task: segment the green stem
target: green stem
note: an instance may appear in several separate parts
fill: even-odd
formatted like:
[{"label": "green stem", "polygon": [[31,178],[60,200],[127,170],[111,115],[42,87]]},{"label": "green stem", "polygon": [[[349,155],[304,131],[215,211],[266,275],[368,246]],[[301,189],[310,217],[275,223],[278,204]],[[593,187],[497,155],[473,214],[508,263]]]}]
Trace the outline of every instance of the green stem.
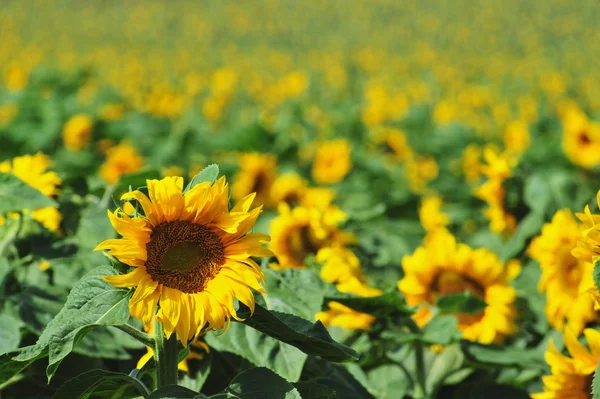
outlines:
[{"label": "green stem", "polygon": [[149,334],[143,332],[127,324],[120,325],[114,326],[123,331],[138,341],[149,347],[154,348],[155,344],[155,340],[153,336]]},{"label": "green stem", "polygon": [[179,344],[174,333],[168,340],[165,335],[163,323],[156,321],[155,324],[155,342],[154,357],[157,370],[158,388],[168,385],[177,385],[178,379],[178,364]]},{"label": "green stem", "polygon": [[[423,343],[417,340],[414,343],[415,352],[416,372],[416,382],[415,386],[414,395],[415,399],[430,398],[427,394],[426,381],[425,367],[424,360],[424,352]],[[409,329],[415,334],[419,334],[421,333],[419,328],[411,319],[408,325]]]}]

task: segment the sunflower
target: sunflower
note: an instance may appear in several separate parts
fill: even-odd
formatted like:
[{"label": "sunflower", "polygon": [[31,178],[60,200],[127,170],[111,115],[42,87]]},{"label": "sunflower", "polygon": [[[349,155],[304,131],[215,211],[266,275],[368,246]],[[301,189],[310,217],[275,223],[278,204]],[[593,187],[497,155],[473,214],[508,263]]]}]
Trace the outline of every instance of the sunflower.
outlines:
[{"label": "sunflower", "polygon": [[[403,258],[402,263],[405,275],[398,283],[398,288],[406,297],[407,302],[410,306],[436,304],[437,297],[467,291],[484,299],[487,305],[482,312],[475,314],[457,314],[459,325],[465,339],[487,343],[498,341],[516,331],[516,326],[513,321],[516,315],[515,303],[516,291],[508,285],[509,280],[515,276],[517,268],[515,264],[505,266],[495,254],[486,249],[473,249],[464,244],[457,244],[454,236],[445,229],[440,229],[426,235],[423,246],[416,249],[414,253]],[[414,317],[419,326],[425,325],[431,317],[431,312],[427,306],[422,306]]]},{"label": "sunflower", "polygon": [[[577,247],[572,250],[573,256],[585,262],[594,263],[596,259],[600,256],[600,215],[595,214],[591,214],[589,207],[587,204],[583,213],[576,213],[577,218],[584,224],[577,241]],[[600,191],[597,192],[597,201],[600,205]]]},{"label": "sunflower", "polygon": [[542,377],[544,388],[544,392],[530,395],[534,399],[588,399],[592,397],[592,382],[594,374],[600,355],[600,332],[592,329],[587,329],[583,331],[590,349],[585,348],[578,340],[576,335],[567,327],[564,333],[564,341],[570,356],[565,356],[558,351],[551,341],[544,357],[551,368],[551,375]]},{"label": "sunflower", "polygon": [[277,166],[276,159],[272,154],[248,153],[240,155],[239,160],[240,169],[236,177],[232,189],[232,196],[235,200],[239,200],[251,193],[256,193],[256,201],[266,205],[270,203],[270,191],[275,179]]},{"label": "sunflower", "polygon": [[99,174],[105,182],[109,184],[115,184],[122,175],[133,173],[139,170],[143,167],[144,163],[143,159],[132,145],[125,142],[119,144],[106,150],[107,158],[104,163],[100,168]]},{"label": "sunflower", "polygon": [[462,170],[468,183],[472,183],[477,181],[480,179],[482,172],[482,165],[481,161],[482,151],[478,145],[474,144],[469,144],[465,149],[462,155],[461,164],[462,162]]},{"label": "sunflower", "polygon": [[63,127],[63,141],[66,148],[72,151],[80,151],[89,143],[92,134],[93,120],[87,115],[79,114],[70,118]]},{"label": "sunflower", "polygon": [[332,283],[341,283],[349,280],[353,278],[360,279],[362,278],[362,272],[360,262],[358,258],[349,248],[339,247],[327,247],[319,249],[316,255],[316,261],[324,265],[321,268],[320,275],[323,280]]},{"label": "sunflower", "polygon": [[271,187],[270,194],[270,199],[272,203],[277,204],[281,202],[285,202],[291,206],[298,204],[306,192],[308,187],[306,180],[297,174],[293,173],[288,173],[277,177]]},{"label": "sunflower", "polygon": [[262,271],[251,256],[264,257],[273,254],[261,245],[270,240],[267,235],[256,233],[248,234],[262,210],[262,206],[249,210],[256,194],[248,194],[229,211],[228,206],[229,189],[224,177],[211,184],[207,182],[198,184],[183,195],[183,177],[167,177],[161,180],[147,180],[148,196],[139,191],[123,194],[121,200],[136,200],[143,210],[145,217],[131,217],[119,209],[108,214],[113,227],[123,238],[106,240],[97,246],[95,250],[106,250],[122,262],[133,267],[133,271],[124,275],[106,276],[105,280],[117,287],[137,287],[129,303],[131,315],[142,320],[147,329],[153,321],[157,305],[156,319],[163,323],[167,338],[175,331],[178,339],[184,344],[206,330],[227,328],[232,317],[239,320],[234,307],[234,297],[253,310],[254,297],[250,287],[261,293],[265,292],[260,283],[264,278]]},{"label": "sunflower", "polygon": [[592,168],[600,163],[600,124],[590,121],[585,113],[578,109],[572,109],[566,112],[562,120],[563,126],[563,132],[562,141],[563,149],[568,158],[575,164],[585,168]]},{"label": "sunflower", "polygon": [[489,179],[475,191],[475,195],[487,203],[488,207],[483,213],[490,222],[490,229],[496,233],[508,235],[512,233],[516,227],[516,218],[504,208],[505,191],[503,185],[504,181],[512,176],[512,168],[516,167],[516,162],[513,157],[506,154],[502,154],[493,148],[488,146],[484,150],[484,158],[487,164],[482,167],[482,173]]},{"label": "sunflower", "polygon": [[315,181],[322,184],[332,184],[340,182],[350,171],[352,166],[350,154],[351,150],[348,141],[344,139],[338,139],[332,141],[324,142],[318,145],[312,168],[312,175]]},{"label": "sunflower", "polygon": [[437,196],[430,196],[423,199],[421,206],[419,209],[419,217],[421,224],[426,231],[432,231],[447,226],[450,222],[449,216],[441,210],[443,203],[441,198]]},{"label": "sunflower", "polygon": [[412,156],[407,158],[404,164],[404,173],[407,179],[408,179],[409,187],[413,192],[419,194],[424,192],[429,182],[438,176],[439,170],[437,163],[433,157],[423,156]]},{"label": "sunflower", "polygon": [[[57,196],[59,192],[58,186],[63,182],[55,172],[46,170],[52,165],[50,159],[47,155],[40,153],[33,155],[27,155],[14,158],[11,162],[7,161],[0,163],[0,172],[5,173],[11,173],[27,184],[49,197]],[[60,231],[60,224],[62,220],[62,216],[57,208],[53,207],[39,208],[41,209],[30,210],[33,219],[40,223],[49,230],[56,232]]]},{"label": "sunflower", "polygon": [[305,268],[304,261],[307,255],[317,253],[319,249],[337,244],[342,245],[351,241],[350,235],[343,232],[338,228],[339,224],[347,220],[347,215],[333,204],[325,208],[299,206],[292,208],[282,202],[278,206],[279,215],[271,221],[270,228],[272,239],[269,247],[277,258],[279,263],[270,265],[275,269],[296,268]]},{"label": "sunflower", "polygon": [[364,313],[358,312],[338,302],[332,301],[328,303],[329,310],[317,313],[314,319],[321,321],[326,326],[336,326],[354,330],[368,330],[375,320],[374,316]]},{"label": "sunflower", "polygon": [[528,125],[525,122],[518,120],[509,123],[506,127],[504,134],[504,147],[506,151],[516,156],[521,155],[530,145],[531,140],[530,138]]},{"label": "sunflower", "polygon": [[596,319],[592,296],[580,294],[593,285],[592,272],[594,267],[591,263],[578,259],[571,254],[571,250],[575,247],[582,229],[569,210],[559,210],[554,216],[551,222],[544,225],[540,236],[534,238],[528,249],[528,255],[537,261],[540,265],[542,272],[538,287],[541,292],[547,292],[546,314],[549,322],[555,328],[563,330],[566,321],[575,334],[580,334],[586,324]]},{"label": "sunflower", "polygon": [[414,154],[404,131],[398,129],[380,126],[376,126],[370,130],[370,134],[372,135],[375,142],[385,153],[389,155],[389,160],[395,163],[400,162],[404,162]]}]

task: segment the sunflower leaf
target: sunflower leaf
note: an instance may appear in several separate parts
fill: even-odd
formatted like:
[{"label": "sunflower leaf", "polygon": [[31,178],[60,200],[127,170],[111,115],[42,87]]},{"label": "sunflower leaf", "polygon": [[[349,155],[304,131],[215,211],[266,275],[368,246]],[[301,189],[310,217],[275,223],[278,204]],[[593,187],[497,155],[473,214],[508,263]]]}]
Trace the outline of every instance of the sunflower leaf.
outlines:
[{"label": "sunflower leaf", "polygon": [[407,306],[403,297],[396,289],[378,296],[370,297],[361,297],[349,294],[337,293],[333,295],[329,295],[324,298],[326,302],[333,301],[340,303],[351,308],[356,311],[369,314],[376,317],[383,316],[389,316],[395,314],[407,316],[413,315],[414,311],[412,307]]},{"label": "sunflower leaf", "polygon": [[130,294],[130,290],[117,289],[103,280],[101,276],[113,275],[117,272],[111,266],[101,266],[91,271],[82,278],[72,289],[63,308],[48,325],[39,338],[35,345],[21,348],[13,359],[17,361],[29,361],[47,353],[49,357],[49,365],[47,369],[47,376],[50,381],[60,363],[73,349],[76,344],[94,327],[126,324],[129,318],[128,300]]},{"label": "sunflower leaf", "polygon": [[219,394],[213,395],[214,398],[230,397],[242,399],[279,398],[292,399],[302,399],[297,389],[286,380],[270,370],[263,367],[247,369],[234,378],[226,389]]},{"label": "sunflower leaf", "polygon": [[182,193],[184,194],[186,193],[198,184],[205,182],[210,182],[211,184],[215,182],[218,176],[219,172],[219,168],[217,164],[211,164],[195,175],[188,184]]},{"label": "sunflower leaf", "polygon": [[39,191],[27,184],[17,177],[9,173],[0,173],[0,213],[20,211],[27,209],[31,210],[49,207],[56,206],[56,202]]},{"label": "sunflower leaf", "polygon": [[597,259],[594,263],[593,278],[595,285],[596,289],[599,289],[600,291],[600,259]]},{"label": "sunflower leaf", "polygon": [[460,344],[466,359],[478,365],[486,365],[494,367],[515,367],[521,369],[543,369],[545,365],[543,352],[535,350],[510,347],[506,347],[499,345],[486,345],[464,340],[460,341]]},{"label": "sunflower leaf", "polygon": [[594,376],[592,382],[592,398],[595,399],[600,399],[600,379],[599,375],[600,371],[600,363],[599,363],[594,373]]},{"label": "sunflower leaf", "polygon": [[[105,391],[115,392],[119,390],[123,394],[122,390],[133,388],[139,393],[144,396],[148,394],[147,389],[141,382],[126,374],[95,369],[83,373],[65,382],[56,392],[52,398],[61,399],[76,399],[89,396],[94,393]],[[122,397],[130,397],[124,395]]]},{"label": "sunflower leaf", "polygon": [[484,310],[487,305],[483,299],[467,290],[463,291],[464,292],[446,295],[438,298],[436,305],[442,313],[464,313],[469,314],[478,313]]},{"label": "sunflower leaf", "polygon": [[250,309],[240,303],[240,308],[237,313],[239,317],[245,319],[244,324],[278,340],[289,344],[299,349],[305,353],[315,355],[334,362],[341,362],[353,360],[357,360],[360,356],[354,350],[333,340],[321,322],[312,323],[309,321],[290,314],[274,311],[270,311],[257,304],[253,315],[251,314]]}]

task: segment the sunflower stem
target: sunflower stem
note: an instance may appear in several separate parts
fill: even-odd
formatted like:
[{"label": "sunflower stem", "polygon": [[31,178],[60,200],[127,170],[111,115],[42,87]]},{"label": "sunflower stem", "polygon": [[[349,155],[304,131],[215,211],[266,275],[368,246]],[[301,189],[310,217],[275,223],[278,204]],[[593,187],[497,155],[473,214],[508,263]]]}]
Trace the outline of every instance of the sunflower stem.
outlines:
[{"label": "sunflower stem", "polygon": [[157,321],[155,324],[155,344],[154,357],[156,364],[158,384],[158,388],[168,385],[177,385],[178,381],[178,366],[179,342],[178,342],[175,334],[171,334],[171,338],[167,339],[164,331],[164,327],[163,323]]},{"label": "sunflower stem", "polygon": [[[425,366],[424,361],[424,352],[423,343],[417,340],[414,344],[415,354],[416,382],[413,394],[416,399],[421,399],[428,398],[431,397],[427,395],[426,380]],[[412,320],[407,324],[412,333],[420,334],[420,330],[418,326]]]},{"label": "sunflower stem", "polygon": [[132,326],[128,324],[120,325],[114,326],[123,331],[129,335],[133,338],[147,346],[154,348],[155,346],[155,340],[153,336],[144,332],[140,331]]}]

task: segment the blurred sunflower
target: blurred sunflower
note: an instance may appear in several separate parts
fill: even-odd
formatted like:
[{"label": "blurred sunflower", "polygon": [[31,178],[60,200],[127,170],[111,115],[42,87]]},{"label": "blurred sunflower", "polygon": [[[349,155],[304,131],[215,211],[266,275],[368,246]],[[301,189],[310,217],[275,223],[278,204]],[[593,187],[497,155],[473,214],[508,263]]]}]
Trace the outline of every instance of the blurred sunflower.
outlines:
[{"label": "blurred sunflower", "polygon": [[249,211],[255,195],[251,193],[236,204],[232,209],[228,209],[229,189],[224,177],[211,184],[207,182],[199,184],[183,195],[183,177],[167,177],[161,180],[147,180],[148,196],[139,191],[124,194],[121,200],[136,200],[143,209],[145,217],[130,217],[119,209],[108,215],[112,225],[123,238],[105,240],[95,250],[106,250],[122,262],[133,267],[133,271],[124,275],[106,276],[104,280],[118,287],[137,287],[129,303],[131,315],[142,320],[147,329],[153,321],[157,305],[156,319],[164,324],[165,332],[168,338],[175,331],[179,340],[185,345],[205,330],[228,328],[231,317],[238,319],[234,306],[234,297],[254,310],[254,297],[250,287],[261,293],[265,292],[259,281],[265,279],[260,268],[250,256],[265,257],[273,254],[261,245],[270,240],[267,235],[256,233],[248,234],[262,210],[262,205]]},{"label": "blurred sunflower", "polygon": [[269,247],[278,259],[278,263],[270,266],[276,269],[295,268],[305,268],[304,261],[307,255],[317,253],[319,249],[337,244],[341,244],[351,241],[350,236],[339,229],[339,224],[347,220],[347,215],[334,205],[323,208],[299,206],[292,208],[282,202],[278,206],[279,215],[271,221],[270,228],[272,239]]},{"label": "blurred sunflower", "polygon": [[135,148],[130,144],[126,142],[123,142],[106,150],[107,158],[100,168],[99,173],[104,181],[109,184],[115,184],[122,175],[133,173],[141,169],[144,165],[144,161]]},{"label": "blurred sunflower", "polygon": [[[48,197],[52,197],[58,195],[59,191],[58,187],[62,181],[60,177],[54,172],[46,170],[51,166],[51,161],[49,157],[41,152],[34,155],[27,155],[13,158],[12,162],[6,161],[0,163],[0,172],[5,173],[11,173],[30,186],[36,189]],[[31,210],[32,218],[40,223],[49,230],[59,232],[62,219],[62,215],[56,207],[46,207],[38,209]]]},{"label": "blurred sunflower", "polygon": [[593,268],[592,264],[576,258],[571,254],[571,250],[576,247],[578,238],[582,229],[569,210],[558,210],[551,222],[544,225],[541,234],[533,239],[528,249],[528,255],[540,263],[542,274],[538,286],[539,291],[547,294],[546,314],[549,322],[556,329],[563,330],[566,320],[570,329],[576,334],[580,334],[586,324],[596,319],[593,296],[581,294],[593,284],[592,274]]},{"label": "blurred sunflower", "polygon": [[284,202],[292,206],[298,204],[306,192],[307,188],[307,181],[297,174],[293,173],[288,173],[277,177],[272,185],[270,192],[270,200],[275,204],[282,202]]},{"label": "blurred sunflower", "polygon": [[408,180],[409,188],[415,193],[420,194],[424,192],[429,182],[437,177],[439,172],[439,168],[437,163],[433,157],[425,156],[412,156],[407,158],[406,162],[404,164],[404,172]]},{"label": "blurred sunflower", "polygon": [[315,319],[321,321],[326,326],[336,326],[354,330],[368,330],[375,320],[374,316],[364,313],[358,312],[338,302],[332,301],[328,303],[329,310],[320,312],[315,317]]},{"label": "blurred sunflower", "polygon": [[235,200],[239,200],[251,193],[256,193],[256,201],[267,206],[270,202],[270,191],[275,180],[277,164],[276,159],[272,154],[248,153],[240,155],[239,162],[240,169],[232,186],[232,196]]},{"label": "blurred sunflower", "polygon": [[583,111],[576,109],[572,109],[566,113],[562,121],[563,125],[563,132],[562,141],[563,149],[568,158],[575,164],[585,168],[592,168],[600,163],[600,124],[590,121]]},{"label": "blurred sunflower", "polygon": [[[414,253],[403,258],[402,264],[405,275],[398,283],[398,288],[406,297],[407,302],[410,306],[435,304],[438,297],[468,291],[484,300],[488,306],[481,312],[474,314],[456,314],[464,339],[486,343],[496,342],[515,332],[517,328],[513,321],[517,314],[515,306],[516,292],[508,283],[519,272],[515,264],[505,266],[495,254],[486,249],[473,249],[464,244],[457,244],[455,237],[445,229],[439,229],[425,236],[424,246],[418,247]],[[427,306],[422,306],[413,318],[421,326],[425,325],[431,317],[431,312]]]},{"label": "blurred sunflower", "polygon": [[504,134],[504,147],[506,151],[516,156],[521,155],[530,145],[531,140],[530,138],[528,125],[525,122],[518,120],[509,123],[506,128]]},{"label": "blurred sunflower", "polygon": [[429,232],[447,226],[450,222],[449,216],[441,210],[443,203],[441,198],[437,196],[430,196],[425,198],[424,198],[419,209],[419,217],[421,224],[425,230]]},{"label": "blurred sunflower", "polygon": [[93,121],[88,115],[78,114],[70,118],[63,127],[63,141],[66,148],[71,151],[80,151],[88,144],[91,138],[92,134]]},{"label": "blurred sunflower", "polygon": [[465,149],[462,155],[462,170],[468,183],[472,183],[477,181],[480,179],[482,172],[482,162],[481,164],[482,150],[478,145],[474,144],[469,144]]},{"label": "blurred sunflower", "polygon": [[571,356],[565,356],[558,351],[551,341],[544,357],[551,370],[551,375],[543,376],[544,392],[530,395],[534,399],[588,399],[592,397],[592,381],[600,356],[600,332],[592,329],[585,329],[584,332],[590,351],[578,341],[577,336],[567,327],[564,333],[564,342]]},{"label": "blurred sunflower", "polygon": [[351,159],[350,155],[351,151],[348,141],[344,139],[338,139],[332,141],[324,142],[318,145],[312,169],[312,175],[315,181],[322,184],[333,184],[342,180],[350,171],[352,167]]}]

